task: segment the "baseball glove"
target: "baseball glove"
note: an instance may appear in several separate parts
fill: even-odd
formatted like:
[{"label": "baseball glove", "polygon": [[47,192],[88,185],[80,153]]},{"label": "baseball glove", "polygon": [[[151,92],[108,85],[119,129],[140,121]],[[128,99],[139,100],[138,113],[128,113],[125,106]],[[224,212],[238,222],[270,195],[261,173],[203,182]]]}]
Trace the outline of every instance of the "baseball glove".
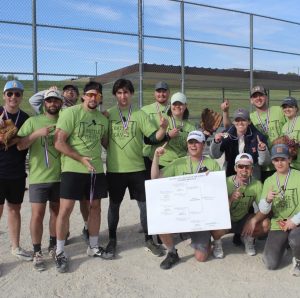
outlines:
[{"label": "baseball glove", "polygon": [[283,136],[279,137],[272,142],[272,145],[279,144],[284,144],[288,146],[289,150],[290,157],[294,160],[298,159],[297,158],[298,151],[299,147],[299,143],[293,139],[291,139],[287,136]]},{"label": "baseball glove", "polygon": [[18,130],[14,123],[11,119],[6,120],[2,120],[1,114],[0,119],[0,146],[5,148],[6,151],[8,148],[8,143],[16,134]]},{"label": "baseball glove", "polygon": [[211,134],[212,134],[218,129],[221,124],[222,120],[222,117],[220,113],[216,112],[211,109],[207,108],[206,108],[202,111],[200,123],[200,127],[205,131],[207,131]]}]

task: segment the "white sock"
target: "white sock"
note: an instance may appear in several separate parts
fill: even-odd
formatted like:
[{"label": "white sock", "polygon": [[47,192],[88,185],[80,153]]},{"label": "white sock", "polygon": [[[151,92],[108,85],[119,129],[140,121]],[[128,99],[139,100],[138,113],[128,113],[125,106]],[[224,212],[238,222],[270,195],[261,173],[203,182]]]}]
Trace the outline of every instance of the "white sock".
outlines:
[{"label": "white sock", "polygon": [[89,236],[89,243],[91,248],[98,248],[99,244],[98,246],[98,236]]},{"label": "white sock", "polygon": [[84,221],[84,227],[87,231],[88,229],[88,222],[86,221]]},{"label": "white sock", "polygon": [[64,251],[65,240],[58,240],[57,238],[57,244],[56,244],[57,246],[56,251],[56,255],[60,254],[61,252],[65,252]]}]

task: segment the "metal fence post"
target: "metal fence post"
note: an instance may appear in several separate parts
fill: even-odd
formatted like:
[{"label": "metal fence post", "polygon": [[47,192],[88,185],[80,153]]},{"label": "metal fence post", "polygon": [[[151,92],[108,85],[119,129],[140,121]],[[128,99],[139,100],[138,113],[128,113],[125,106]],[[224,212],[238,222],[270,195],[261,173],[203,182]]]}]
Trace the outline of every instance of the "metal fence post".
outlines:
[{"label": "metal fence post", "polygon": [[253,85],[253,14],[250,14],[250,54],[250,68],[249,66],[250,72],[250,90],[252,89]]},{"label": "metal fence post", "polygon": [[37,64],[37,42],[36,23],[36,0],[32,0],[32,50],[33,68],[33,89],[35,94],[38,90],[38,83]]},{"label": "metal fence post", "polygon": [[184,32],[185,34],[184,21],[184,0],[182,0],[180,4],[180,8],[181,24],[181,92],[184,93],[185,89],[185,37]]},{"label": "metal fence post", "polygon": [[138,101],[140,109],[143,105],[143,73],[144,55],[144,51],[143,34],[144,36],[143,27],[143,8],[144,10],[143,4],[143,0],[138,0],[138,38],[139,42],[138,42],[139,62],[139,96]]}]

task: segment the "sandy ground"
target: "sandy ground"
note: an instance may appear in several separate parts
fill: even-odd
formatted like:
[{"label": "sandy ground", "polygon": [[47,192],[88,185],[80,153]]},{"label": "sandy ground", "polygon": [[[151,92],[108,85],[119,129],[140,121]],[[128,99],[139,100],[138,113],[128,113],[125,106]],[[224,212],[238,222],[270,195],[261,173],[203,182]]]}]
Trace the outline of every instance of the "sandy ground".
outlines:
[{"label": "sandy ground", "polygon": [[[56,271],[53,260],[47,255],[48,236],[47,225],[48,215],[45,219],[43,243],[43,250],[47,260],[47,270],[40,273],[34,270],[31,262],[21,262],[11,255],[6,223],[7,219],[5,210],[0,226],[0,246],[1,258],[0,297],[97,297],[233,297],[300,297],[300,279],[290,275],[291,257],[290,252],[286,255],[279,270],[271,271],[265,270],[262,261],[262,252],[264,241],[257,241],[258,256],[251,257],[246,255],[242,248],[232,246],[232,234],[224,239],[224,248],[226,256],[222,261],[211,258],[205,263],[197,263],[193,256],[193,251],[189,245],[189,240],[178,243],[177,248],[182,261],[169,271],[160,270],[159,265],[163,258],[156,257],[145,251],[143,245],[143,234],[139,233],[139,220],[136,202],[130,201],[127,194],[121,209],[120,223],[118,234],[118,257],[111,261],[89,258],[86,254],[86,245],[81,237],[82,219],[77,205],[71,217],[71,229],[70,244],[65,248],[71,259],[69,273],[61,274]],[[21,245],[27,249],[31,249],[31,242],[29,233],[30,205],[28,201],[28,191],[26,193],[22,209],[22,220]],[[100,244],[105,245],[108,239],[108,233],[106,219],[108,200],[102,202],[102,225],[100,235]]]}]

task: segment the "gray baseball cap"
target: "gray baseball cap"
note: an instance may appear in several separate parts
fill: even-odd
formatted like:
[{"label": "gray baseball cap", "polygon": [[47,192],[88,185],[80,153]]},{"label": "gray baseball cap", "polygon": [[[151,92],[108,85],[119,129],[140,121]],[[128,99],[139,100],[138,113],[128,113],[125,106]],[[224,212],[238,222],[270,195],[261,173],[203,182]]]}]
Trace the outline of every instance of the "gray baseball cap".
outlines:
[{"label": "gray baseball cap", "polygon": [[290,155],[289,154],[289,149],[287,145],[283,144],[277,144],[273,146],[271,150],[271,159],[278,158],[283,158],[288,159]]},{"label": "gray baseball cap", "polygon": [[163,81],[159,81],[161,82],[156,83],[155,87],[155,91],[160,89],[169,90],[169,87],[167,83]]},{"label": "gray baseball cap", "polygon": [[298,107],[297,100],[293,97],[287,97],[283,99],[281,106],[286,105],[293,107]]},{"label": "gray baseball cap", "polygon": [[249,111],[246,110],[242,108],[240,108],[236,110],[233,115],[233,119],[235,120],[239,118],[246,120],[250,120],[250,118]]}]

